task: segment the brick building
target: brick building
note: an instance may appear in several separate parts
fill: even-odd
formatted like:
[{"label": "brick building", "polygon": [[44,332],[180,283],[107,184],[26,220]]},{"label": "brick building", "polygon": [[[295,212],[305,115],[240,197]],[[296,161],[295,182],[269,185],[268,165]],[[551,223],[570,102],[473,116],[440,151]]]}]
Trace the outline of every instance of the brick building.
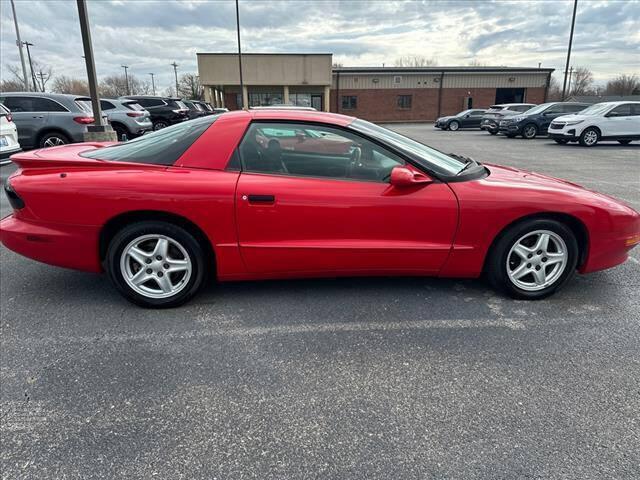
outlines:
[{"label": "brick building", "polygon": [[219,106],[236,109],[246,104],[250,106],[278,104],[290,104],[313,107],[317,109],[347,114],[374,121],[431,121],[439,116],[453,114],[468,108],[482,108],[497,103],[541,103],[545,101],[550,77],[554,69],[497,67],[332,67],[332,54],[243,54],[243,91],[239,84],[238,58],[236,54],[220,54],[198,53],[199,78],[204,86],[206,99]]}]

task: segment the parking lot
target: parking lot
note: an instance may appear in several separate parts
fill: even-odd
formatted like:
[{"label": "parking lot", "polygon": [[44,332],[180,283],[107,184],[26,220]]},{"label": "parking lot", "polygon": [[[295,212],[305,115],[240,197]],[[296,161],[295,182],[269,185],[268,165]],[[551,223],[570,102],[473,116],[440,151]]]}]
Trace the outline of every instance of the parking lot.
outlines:
[{"label": "parking lot", "polygon": [[[640,248],[627,263],[605,272],[578,277],[556,296],[539,302],[515,301],[494,293],[483,281],[393,278],[252,282],[212,285],[191,303],[176,310],[146,311],[126,303],[103,276],[60,269],[25,259],[0,246],[1,383],[2,478],[173,478],[552,479],[637,479],[640,469]],[[557,144],[544,138],[529,141],[492,136],[478,130],[452,132],[436,130],[429,124],[395,124],[392,128],[444,151],[471,156],[478,161],[518,167],[560,177],[620,198],[640,210],[640,144],[603,143],[593,148]],[[3,193],[0,214],[11,212]],[[14,167],[0,168],[3,181]]]}]

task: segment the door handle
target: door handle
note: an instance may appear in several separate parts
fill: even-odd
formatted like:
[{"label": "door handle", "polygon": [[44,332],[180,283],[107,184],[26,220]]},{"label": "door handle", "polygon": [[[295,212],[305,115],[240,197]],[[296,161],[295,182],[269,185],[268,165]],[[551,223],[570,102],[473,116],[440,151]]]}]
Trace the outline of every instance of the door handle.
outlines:
[{"label": "door handle", "polygon": [[259,203],[263,204],[268,203],[274,203],[275,201],[275,196],[273,195],[260,195],[250,194],[242,197],[247,200],[248,200],[249,203]]},{"label": "door handle", "polygon": [[33,116],[34,119],[42,119],[45,117],[43,116]]}]

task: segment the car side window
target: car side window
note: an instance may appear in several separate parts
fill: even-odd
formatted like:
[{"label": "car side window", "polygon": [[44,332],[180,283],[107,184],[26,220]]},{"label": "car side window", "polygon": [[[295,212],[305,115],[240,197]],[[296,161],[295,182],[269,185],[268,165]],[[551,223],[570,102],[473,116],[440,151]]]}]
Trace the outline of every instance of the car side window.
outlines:
[{"label": "car side window", "polygon": [[561,105],[553,105],[544,112],[544,113],[551,114],[557,114],[566,112],[565,106]]},{"label": "car side window", "polygon": [[631,116],[631,104],[623,104],[616,107],[609,112],[608,116],[612,117],[616,117]]},{"label": "car side window", "polygon": [[472,117],[479,117],[483,116],[485,112],[481,110],[474,110],[476,111],[472,111],[471,114]]},{"label": "car side window", "polygon": [[115,105],[110,102],[104,100],[100,100],[100,106],[102,110],[106,110],[115,109]]},{"label": "car side window", "polygon": [[634,116],[640,116],[640,104],[630,104],[631,106],[631,115]]},{"label": "car side window", "polygon": [[361,181],[388,182],[392,169],[405,163],[399,156],[358,135],[333,127],[299,123],[277,123],[253,122],[238,147],[243,171],[291,176],[328,178]]},{"label": "car side window", "polygon": [[34,98],[34,111],[39,112],[67,112],[68,110],[57,102],[47,98]]},{"label": "car side window", "polygon": [[4,102],[3,102],[6,107],[14,113],[23,112],[31,112],[35,111],[34,106],[33,98],[29,97],[10,96],[5,98]]}]

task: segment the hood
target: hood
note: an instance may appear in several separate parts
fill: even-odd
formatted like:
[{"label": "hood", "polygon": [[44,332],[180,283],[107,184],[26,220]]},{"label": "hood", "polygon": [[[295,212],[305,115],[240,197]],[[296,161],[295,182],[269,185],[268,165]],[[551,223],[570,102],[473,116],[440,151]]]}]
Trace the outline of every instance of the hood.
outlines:
[{"label": "hood", "polygon": [[581,121],[585,120],[591,116],[587,115],[582,115],[578,113],[579,114],[573,114],[563,115],[555,118],[554,121]]},{"label": "hood", "polygon": [[443,116],[438,118],[438,121],[443,122],[441,121],[446,121],[457,117],[453,116]]}]

